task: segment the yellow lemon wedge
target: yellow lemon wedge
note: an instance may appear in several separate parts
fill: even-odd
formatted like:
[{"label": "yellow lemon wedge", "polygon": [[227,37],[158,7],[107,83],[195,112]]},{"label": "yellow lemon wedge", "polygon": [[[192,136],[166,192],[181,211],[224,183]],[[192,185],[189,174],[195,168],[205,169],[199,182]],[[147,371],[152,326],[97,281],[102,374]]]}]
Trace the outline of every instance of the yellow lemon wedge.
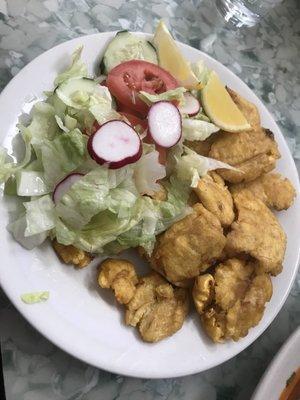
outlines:
[{"label": "yellow lemon wedge", "polygon": [[200,89],[201,85],[195,75],[191,69],[189,64],[185,58],[184,58],[164,22],[160,21],[155,32],[153,42],[158,54],[159,61],[159,65],[170,73],[176,78],[180,85],[188,89]]},{"label": "yellow lemon wedge", "polygon": [[233,101],[217,74],[213,71],[210,75],[207,83],[201,92],[202,104],[205,112],[214,124],[226,131],[230,132],[234,132],[251,129],[251,126],[245,117]]}]

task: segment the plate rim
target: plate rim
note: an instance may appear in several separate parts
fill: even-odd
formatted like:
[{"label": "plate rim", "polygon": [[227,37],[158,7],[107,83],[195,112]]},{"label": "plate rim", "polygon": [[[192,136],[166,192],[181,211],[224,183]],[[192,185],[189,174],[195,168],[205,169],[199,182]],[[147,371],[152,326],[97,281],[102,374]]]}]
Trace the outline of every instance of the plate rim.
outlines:
[{"label": "plate rim", "polygon": [[[298,246],[296,257],[296,264],[294,268],[292,277],[280,302],[274,306],[273,316],[266,321],[264,327],[258,332],[253,333],[252,339],[230,353],[221,359],[207,364],[203,369],[199,364],[197,368],[191,368],[188,370],[169,373],[155,373],[153,370],[151,374],[138,371],[127,371],[109,362],[101,365],[84,354],[71,344],[63,341],[53,335],[48,334],[47,328],[42,326],[30,311],[30,307],[26,308],[21,304],[9,289],[2,284],[2,279],[0,279],[0,286],[11,302],[28,322],[41,334],[63,351],[83,361],[88,364],[107,371],[126,376],[151,379],[154,378],[174,378],[193,374],[204,371],[224,363],[243,351],[255,341],[260,336],[261,336],[268,327],[274,320],[282,308],[290,292],[296,277],[299,265],[300,255],[300,246]],[[263,106],[268,119],[274,123],[280,133],[282,141],[282,145],[285,149],[286,156],[289,160],[289,166],[294,172],[297,177],[296,188],[298,194],[300,190],[299,177],[295,163],[281,130],[269,110],[251,88],[240,78],[227,67],[217,60],[200,50],[181,42],[176,41],[180,46],[188,50],[190,49],[197,51],[199,55],[216,63],[226,70],[226,74],[238,81],[240,85],[250,91],[253,95]],[[101,32],[88,35],[83,35],[63,42],[45,51],[36,57],[20,70],[17,75],[12,78],[5,87],[0,94],[0,108],[3,99],[9,91],[14,82],[18,79],[19,75],[30,69],[33,63],[39,62],[40,58],[44,57],[45,55],[56,51],[56,49],[67,44],[70,46],[84,38],[90,40],[94,38],[109,37],[113,36],[118,31],[111,31],[107,32]],[[152,34],[141,32],[132,32],[147,38],[151,38]]]},{"label": "plate rim", "polygon": [[[259,382],[252,395],[251,400],[265,400],[264,394],[265,395],[272,380],[272,375],[285,369],[285,366],[281,366],[287,358],[293,347],[295,343],[300,342],[300,326],[298,326],[290,335],[275,354],[261,378]],[[289,371],[288,375],[294,372],[293,371]],[[300,367],[300,360],[299,362],[299,369]],[[285,389],[282,387],[282,391]],[[289,377],[285,378],[288,379]]]}]

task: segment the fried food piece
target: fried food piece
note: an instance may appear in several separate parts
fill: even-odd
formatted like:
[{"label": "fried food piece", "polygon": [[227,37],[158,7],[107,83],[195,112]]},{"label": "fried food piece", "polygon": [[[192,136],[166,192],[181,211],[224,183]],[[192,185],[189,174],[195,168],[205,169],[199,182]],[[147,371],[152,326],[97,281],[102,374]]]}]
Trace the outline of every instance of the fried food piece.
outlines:
[{"label": "fried food piece", "polygon": [[220,222],[211,212],[207,210],[200,204],[196,204],[193,208],[193,213],[187,216],[179,222],[177,222],[158,238],[152,255],[150,261],[152,268],[163,275],[172,283],[176,284],[199,275],[199,272],[204,271],[220,256],[225,245],[226,241]]},{"label": "fried food piece", "polygon": [[186,289],[174,288],[160,275],[155,272],[153,272],[146,276],[138,278],[133,264],[126,260],[108,259],[100,264],[101,268],[98,277],[98,282],[101,288],[112,288],[118,302],[125,305],[126,309],[125,314],[125,324],[137,327],[143,340],[149,342],[156,342],[170,336],[179,330],[182,326],[189,309],[189,304],[188,293]]},{"label": "fried food piece", "polygon": [[290,181],[286,178],[277,173],[269,173],[261,176],[253,181],[245,183],[242,183],[230,186],[230,192],[235,193],[241,192],[245,190],[249,190],[254,196],[256,198],[260,199],[266,206],[270,208],[274,208],[279,211],[288,209],[292,204],[294,200],[295,194],[295,190],[293,186]]},{"label": "fried food piece", "polygon": [[206,139],[202,141],[185,141],[184,144],[188,147],[193,150],[200,155],[207,157],[209,156],[209,154],[212,144],[215,140],[217,137],[219,132],[216,132],[211,135]]},{"label": "fried food piece", "polygon": [[254,130],[244,131],[233,133],[222,132],[211,146],[209,156],[231,165],[240,170],[240,171],[225,169],[219,169],[218,172],[224,179],[232,183],[248,182],[255,179],[261,175],[270,171],[275,168],[276,161],[280,156],[274,137],[271,131],[261,128]]},{"label": "fried food piece", "polygon": [[138,278],[135,271],[134,265],[130,262],[126,260],[122,259],[107,259],[100,264],[101,268],[98,275],[98,283],[100,287],[105,288],[111,288],[114,292],[116,298],[119,303],[124,304],[128,304],[134,295],[136,288],[135,286],[138,282]]},{"label": "fried food piece", "polygon": [[260,117],[259,112],[256,106],[238,94],[238,93],[231,89],[227,87],[226,89],[229,94],[234,102],[246,118],[248,122],[254,130],[259,129],[261,125]]},{"label": "fried food piece", "polygon": [[250,328],[256,326],[262,318],[265,307],[265,303],[271,299],[272,293],[272,285],[271,280],[268,274],[262,274],[258,275],[254,263],[246,263],[246,261],[235,259],[230,259],[216,267],[214,275],[206,274],[199,277],[195,280],[195,285],[193,291],[193,298],[198,312],[201,316],[201,321],[204,328],[214,342],[222,342],[227,339],[232,339],[236,341],[247,335]]},{"label": "fried food piece", "polygon": [[192,190],[188,199],[188,204],[191,208],[192,207],[196,204],[199,203],[199,199],[195,192],[193,191]]},{"label": "fried food piece", "polygon": [[160,190],[152,193],[150,197],[154,200],[163,201],[165,201],[167,198],[167,192],[165,188],[160,184]]},{"label": "fried food piece", "polygon": [[235,133],[229,133],[224,131],[217,135],[211,146],[208,156],[214,158],[229,164],[240,170],[240,171],[222,169],[218,170],[219,174],[226,180],[232,183],[248,182],[255,179],[264,173],[271,171],[275,167],[276,161],[280,156],[277,145],[274,139],[272,132],[266,129],[261,128],[259,112],[256,106],[242,97],[231,89],[227,88],[230,95],[237,106],[251,125],[252,129],[247,131],[242,131]]},{"label": "fried food piece", "polygon": [[151,274],[145,277],[141,278],[138,285],[134,296],[127,306],[125,318],[126,324],[138,327],[142,339],[147,342],[156,342],[172,335],[180,329],[188,312],[189,307],[188,294],[186,290],[181,288],[173,288],[163,277],[153,271]]},{"label": "fried food piece", "polygon": [[224,181],[216,172],[211,172],[210,175],[207,175],[200,179],[197,186],[194,190],[204,207],[217,217],[219,219],[222,226],[230,226],[234,219],[233,202],[231,195],[228,189],[225,185]]},{"label": "fried food piece", "polygon": [[192,294],[195,306],[198,313],[201,314],[205,311],[206,307],[212,302],[214,293],[214,277],[210,274],[199,275],[195,280],[194,285],[192,290]]},{"label": "fried food piece", "polygon": [[54,249],[59,258],[65,263],[68,264],[72,264],[76,267],[79,268],[83,268],[85,267],[92,261],[93,257],[88,253],[71,245],[63,245],[54,240],[52,243]]},{"label": "fried food piece", "polygon": [[238,217],[231,227],[232,229],[227,236],[226,251],[228,255],[235,256],[241,254],[247,254],[257,260],[259,268],[262,272],[267,272],[276,275],[280,273],[282,269],[282,264],[285,252],[286,244],[286,236],[276,218],[263,202],[255,197],[248,190],[233,194],[234,203],[237,209]]}]

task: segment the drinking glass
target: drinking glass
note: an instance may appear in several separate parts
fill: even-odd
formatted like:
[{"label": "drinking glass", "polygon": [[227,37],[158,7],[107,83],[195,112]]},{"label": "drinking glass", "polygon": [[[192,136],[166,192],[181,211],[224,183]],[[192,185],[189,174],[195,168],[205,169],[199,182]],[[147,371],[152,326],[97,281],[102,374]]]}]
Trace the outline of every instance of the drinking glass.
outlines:
[{"label": "drinking glass", "polygon": [[271,9],[283,1],[281,0],[215,0],[216,5],[218,10],[226,21],[238,28],[244,26],[250,27],[255,25],[259,20],[262,17]]}]

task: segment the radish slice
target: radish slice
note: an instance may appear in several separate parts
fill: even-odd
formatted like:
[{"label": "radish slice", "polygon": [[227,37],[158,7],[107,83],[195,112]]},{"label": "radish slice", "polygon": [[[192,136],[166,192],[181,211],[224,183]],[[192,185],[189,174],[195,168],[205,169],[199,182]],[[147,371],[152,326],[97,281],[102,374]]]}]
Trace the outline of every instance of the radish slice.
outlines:
[{"label": "radish slice", "polygon": [[69,189],[72,185],[84,176],[84,174],[78,173],[72,173],[68,175],[65,178],[57,184],[54,190],[53,195],[53,200],[56,205],[59,201],[60,201],[63,196]]},{"label": "radish slice", "polygon": [[197,114],[200,110],[200,103],[197,98],[192,95],[191,93],[187,92],[185,92],[184,95],[185,104],[184,105],[179,107],[179,109],[182,114],[186,114],[190,116],[193,116]]},{"label": "radish slice", "polygon": [[155,143],[165,148],[169,148],[175,145],[180,139],[182,134],[181,129],[181,117],[180,113],[178,109],[175,105],[170,102],[166,101],[160,101],[153,104],[150,109],[148,115],[148,122],[149,132],[151,136]]},{"label": "radish slice", "polygon": [[111,120],[102,125],[88,140],[88,151],[91,157],[100,165],[107,163],[109,168],[116,169],[137,161],[141,157],[142,151],[142,145],[139,136],[136,132],[130,125],[123,121],[117,120]]}]

